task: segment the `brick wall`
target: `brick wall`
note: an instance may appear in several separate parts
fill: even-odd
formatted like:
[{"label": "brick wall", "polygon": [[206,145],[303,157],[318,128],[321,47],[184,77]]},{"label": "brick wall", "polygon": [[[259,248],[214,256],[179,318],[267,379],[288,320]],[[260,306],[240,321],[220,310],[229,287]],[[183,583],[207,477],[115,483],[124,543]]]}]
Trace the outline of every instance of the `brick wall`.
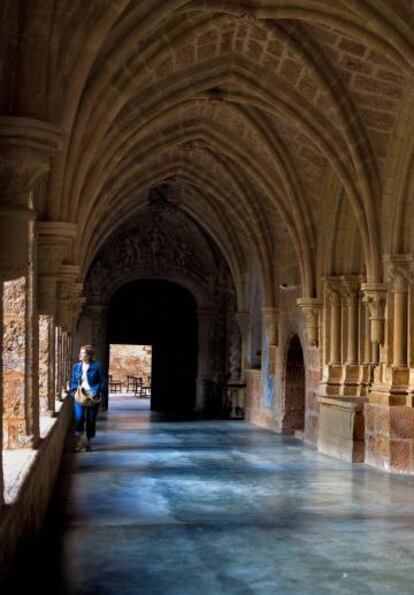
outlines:
[{"label": "brick wall", "polygon": [[114,380],[119,380],[126,383],[128,374],[143,378],[144,385],[148,385],[151,374],[152,346],[124,345],[114,344],[110,346],[110,351],[109,374],[111,374]]}]

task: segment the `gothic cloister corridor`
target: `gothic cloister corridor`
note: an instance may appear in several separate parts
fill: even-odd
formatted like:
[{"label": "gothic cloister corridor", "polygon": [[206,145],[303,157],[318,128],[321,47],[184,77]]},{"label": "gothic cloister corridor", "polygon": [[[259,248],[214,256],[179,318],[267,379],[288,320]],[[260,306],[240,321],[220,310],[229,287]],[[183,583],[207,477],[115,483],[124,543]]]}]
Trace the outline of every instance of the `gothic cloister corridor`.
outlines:
[{"label": "gothic cloister corridor", "polygon": [[[108,413],[102,415],[94,452],[77,454],[70,476],[66,476],[69,487],[53,555],[54,571],[46,574],[41,564],[29,582],[31,588],[48,589],[56,595],[207,595],[341,594],[411,594],[414,547],[413,478],[389,475],[366,466],[339,462],[318,453],[298,440],[273,433],[239,421],[170,421],[149,411],[148,401],[113,396]],[[20,587],[27,585],[20,566]]]},{"label": "gothic cloister corridor", "polygon": [[[27,581],[53,565],[57,548],[36,564],[18,563],[21,548],[49,528],[46,517],[60,472],[74,490],[63,520],[61,563],[65,588],[76,592],[86,571],[86,589],[105,590],[122,578],[125,591],[158,589],[165,593],[293,591],[404,592],[414,582],[411,511],[414,501],[414,0],[0,0],[0,585],[12,566]],[[71,459],[70,438],[90,449],[95,441],[93,423],[84,432],[81,406],[73,401],[80,386],[100,403],[96,449]],[[151,398],[151,414],[134,410],[136,398],[112,408],[108,392],[124,385]],[[97,536],[97,562],[80,569],[71,549],[90,547]],[[108,558],[111,544],[121,552],[115,567]],[[104,493],[89,510],[90,490]],[[119,347],[110,372],[110,354]],[[124,358],[128,372],[117,365]]]}]

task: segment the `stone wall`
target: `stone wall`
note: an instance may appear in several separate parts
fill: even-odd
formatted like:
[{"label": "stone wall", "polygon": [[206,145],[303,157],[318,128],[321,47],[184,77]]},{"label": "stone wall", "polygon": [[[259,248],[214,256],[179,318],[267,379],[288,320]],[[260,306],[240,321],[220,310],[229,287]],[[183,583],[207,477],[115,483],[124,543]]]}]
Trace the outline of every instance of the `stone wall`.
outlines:
[{"label": "stone wall", "polygon": [[414,473],[414,408],[396,406],[390,407],[367,403],[365,407],[365,463],[391,471]]},{"label": "stone wall", "polygon": [[[30,465],[25,475],[23,482],[19,483],[22,474],[17,474],[15,480],[5,477],[5,492],[9,495],[0,515],[0,582],[6,573],[11,563],[19,542],[27,536],[39,531],[45,516],[51,498],[62,459],[63,452],[71,421],[71,403],[69,399],[63,402],[58,415],[54,420],[49,420],[51,427],[41,442],[38,450],[30,452],[34,455],[30,460]],[[13,451],[11,456],[16,456],[19,451]],[[45,572],[47,572],[47,560],[45,560]]]},{"label": "stone wall", "polygon": [[152,346],[146,345],[124,345],[114,344],[110,346],[110,353],[109,372],[112,376],[113,380],[119,380],[123,382],[126,389],[127,376],[131,375],[142,378],[144,385],[149,385],[149,381],[151,376]]}]

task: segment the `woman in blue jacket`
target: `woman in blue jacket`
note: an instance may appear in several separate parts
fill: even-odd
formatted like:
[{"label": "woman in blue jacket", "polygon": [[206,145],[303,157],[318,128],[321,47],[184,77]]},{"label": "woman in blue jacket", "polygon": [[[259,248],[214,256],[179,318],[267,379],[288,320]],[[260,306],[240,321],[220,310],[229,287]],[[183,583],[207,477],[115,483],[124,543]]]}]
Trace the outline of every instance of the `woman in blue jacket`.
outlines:
[{"label": "woman in blue jacket", "polygon": [[[91,450],[91,439],[95,436],[96,430],[96,420],[102,393],[104,389],[105,383],[103,369],[102,365],[92,359],[93,353],[93,348],[89,345],[85,345],[80,348],[79,361],[73,365],[70,383],[70,390],[73,397],[79,385],[85,393],[91,396],[96,403],[92,406],[86,407],[73,400],[75,428],[75,451]],[[86,431],[86,440],[85,437],[85,429]]]}]

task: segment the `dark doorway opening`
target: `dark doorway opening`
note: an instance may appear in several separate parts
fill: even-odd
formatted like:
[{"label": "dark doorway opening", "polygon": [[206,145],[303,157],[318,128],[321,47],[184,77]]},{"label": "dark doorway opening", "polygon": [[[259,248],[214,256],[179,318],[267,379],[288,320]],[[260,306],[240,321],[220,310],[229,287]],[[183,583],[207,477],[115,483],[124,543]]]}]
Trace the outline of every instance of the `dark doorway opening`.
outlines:
[{"label": "dark doorway opening", "polygon": [[305,373],[303,353],[300,341],[297,335],[294,335],[290,341],[287,353],[285,373],[285,407],[283,419],[283,432],[290,433],[302,438],[305,425]]},{"label": "dark doorway opening", "polygon": [[151,410],[169,413],[186,414],[193,411],[195,404],[197,365],[197,317],[195,300],[189,291],[174,283],[168,281],[142,280],[129,283],[118,290],[110,302],[108,325],[108,343],[152,345]]}]

